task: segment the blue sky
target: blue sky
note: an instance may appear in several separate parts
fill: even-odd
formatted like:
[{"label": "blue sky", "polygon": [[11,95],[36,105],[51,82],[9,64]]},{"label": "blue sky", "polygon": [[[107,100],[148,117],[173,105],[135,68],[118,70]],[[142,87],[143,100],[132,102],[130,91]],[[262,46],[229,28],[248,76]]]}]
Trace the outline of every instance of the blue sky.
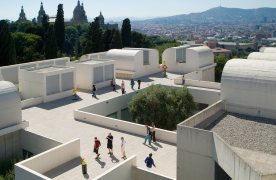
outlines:
[{"label": "blue sky", "polygon": [[[180,14],[185,14],[193,12],[199,12],[204,11],[210,8],[219,6],[220,0],[83,0],[87,14],[89,18],[93,18],[98,15],[100,10],[102,11],[105,17],[151,17],[168,16]],[[29,19],[36,17],[40,6],[40,0],[1,0],[0,5],[0,19],[8,19],[17,20],[21,5],[24,5],[24,9],[27,17]],[[247,9],[251,8],[266,7],[276,7],[276,0],[221,0],[221,4],[225,7],[237,7]],[[77,0],[43,0],[45,10],[47,14],[54,15],[56,14],[57,6],[60,3],[64,4],[65,18],[71,18],[73,10],[77,3]]]}]

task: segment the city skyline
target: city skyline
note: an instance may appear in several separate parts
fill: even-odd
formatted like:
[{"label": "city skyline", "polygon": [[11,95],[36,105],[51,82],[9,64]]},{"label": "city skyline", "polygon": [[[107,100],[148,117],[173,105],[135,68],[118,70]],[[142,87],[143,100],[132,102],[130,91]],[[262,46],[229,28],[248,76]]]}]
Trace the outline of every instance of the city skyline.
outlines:
[{"label": "city skyline", "polygon": [[[223,7],[238,8],[249,9],[254,8],[267,7],[271,7],[275,8],[276,4],[271,0],[263,0],[262,2],[255,0],[250,1],[250,5],[248,2],[241,2],[237,0],[227,1],[229,0],[209,0],[208,2],[201,0],[194,2],[189,2],[186,0],[175,0],[170,2],[168,7],[168,1],[163,0],[159,0],[158,3],[152,1],[148,2],[145,0],[141,0],[138,2],[129,1],[125,0],[120,0],[115,2],[110,0],[100,1],[95,1],[83,0],[84,6],[88,17],[91,18],[98,16],[99,12],[102,11],[104,16],[115,20],[119,17],[128,17],[145,18],[156,17],[171,16],[181,14],[187,14],[197,12],[201,12],[207,10],[211,8],[220,6],[220,3]],[[39,10],[40,4],[40,0],[35,3],[25,0],[19,2],[15,0],[7,1],[1,2],[0,11],[0,19],[17,20],[19,15],[20,10],[22,5],[24,6],[24,10],[26,14],[27,19],[32,20],[30,19],[36,18]],[[57,5],[60,3],[64,4],[64,11],[66,19],[72,18],[73,12],[78,0],[61,0],[57,1],[53,0],[46,0],[43,1],[45,12],[51,16],[56,14],[57,9]]]}]

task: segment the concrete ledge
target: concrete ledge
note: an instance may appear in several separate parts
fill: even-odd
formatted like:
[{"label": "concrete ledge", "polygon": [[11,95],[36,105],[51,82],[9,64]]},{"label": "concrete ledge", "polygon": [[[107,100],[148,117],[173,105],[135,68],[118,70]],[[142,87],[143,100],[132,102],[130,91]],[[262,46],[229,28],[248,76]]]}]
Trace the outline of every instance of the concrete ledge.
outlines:
[{"label": "concrete ledge", "polygon": [[[126,132],[140,136],[145,136],[146,132],[146,129],[144,125],[137,124],[111,118],[86,112],[78,110],[74,110],[74,118],[77,120],[88,123],[105,127],[109,128]],[[172,144],[176,145],[176,132],[159,129],[157,127],[156,132],[156,136],[157,140],[163,141]]]},{"label": "concrete ledge", "polygon": [[26,121],[22,121],[22,123],[8,127],[0,130],[0,136],[2,136],[10,133],[15,132],[19,130],[27,128],[29,125],[30,124]]},{"label": "concrete ledge", "polygon": [[[177,125],[181,127],[182,126],[195,127],[200,124],[204,122],[206,119],[210,118],[218,113],[223,112],[223,104],[224,102],[220,100],[216,103],[203,110],[189,118],[183,122]],[[216,120],[216,118],[212,118],[212,120],[208,123],[210,123],[215,120]]]},{"label": "concrete ledge", "polygon": [[75,158],[80,157],[80,139],[76,139],[69,142],[56,147],[44,152],[26,160],[19,163],[15,164],[15,173],[16,179],[20,180],[25,178],[28,177],[27,179],[44,179],[46,178],[42,174],[55,168]]},{"label": "concrete ledge", "polygon": [[32,98],[21,101],[21,107],[22,109],[37,105],[43,103],[43,98],[42,97],[38,97],[36,98]]},{"label": "concrete ledge", "polygon": [[174,180],[176,179],[159,174],[156,173],[148,170],[137,167],[134,167],[134,179],[136,180],[140,180],[144,179],[145,180]]},{"label": "concrete ledge", "polygon": [[131,156],[131,157],[121,163],[120,163],[116,166],[110,169],[103,174],[95,178],[95,180],[128,180],[133,179],[133,166],[136,166],[136,156]]},{"label": "concrete ledge", "polygon": [[185,79],[185,85],[188,86],[192,86],[206,88],[215,89],[220,90],[221,88],[221,84],[219,83],[207,81],[202,81],[189,79]]}]

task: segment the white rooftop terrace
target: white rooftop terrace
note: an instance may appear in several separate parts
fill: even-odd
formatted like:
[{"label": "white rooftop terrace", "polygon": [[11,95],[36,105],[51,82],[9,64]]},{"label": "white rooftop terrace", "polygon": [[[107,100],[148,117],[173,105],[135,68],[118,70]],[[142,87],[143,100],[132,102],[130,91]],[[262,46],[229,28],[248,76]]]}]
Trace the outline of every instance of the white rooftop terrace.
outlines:
[{"label": "white rooftop terrace", "polygon": [[[113,97],[122,96],[118,87],[117,88],[117,92],[112,92],[111,87],[109,87],[97,90],[97,96],[99,99],[92,98],[91,94],[86,92],[77,92],[81,99],[76,101],[72,100],[72,96],[67,98],[52,102],[35,106],[22,111],[23,118],[30,122],[30,126],[26,130],[35,133],[63,142],[67,142],[76,138],[80,138],[81,144],[81,155],[86,161],[88,165],[88,175],[86,178],[91,179],[97,177],[116,165],[120,162],[122,162],[120,148],[120,137],[125,137],[126,143],[126,151],[128,158],[132,155],[137,155],[137,166],[144,168],[146,168],[144,161],[146,157],[149,153],[153,153],[153,157],[158,168],[152,168],[151,171],[174,178],[176,177],[176,146],[160,142],[151,146],[147,146],[143,144],[145,138],[126,133],[80,122],[74,120],[73,111]],[[82,175],[80,162],[72,161],[52,170],[46,174],[49,177],[55,179],[80,179],[85,177]],[[174,84],[173,79],[180,75],[167,74],[169,78],[162,78],[162,73],[143,78],[142,79],[141,88],[145,88],[153,83],[157,84],[158,83],[165,85],[173,86]],[[106,144],[106,139],[105,139],[110,131],[114,137],[114,152],[115,158],[111,158],[107,153]],[[94,159],[95,155],[93,152],[94,137],[98,137],[101,141],[102,145],[100,149],[101,159],[97,161]],[[126,85],[126,91],[131,93],[130,81],[124,80]],[[117,85],[121,85],[121,80],[116,80]],[[137,89],[137,82],[135,86]]]}]

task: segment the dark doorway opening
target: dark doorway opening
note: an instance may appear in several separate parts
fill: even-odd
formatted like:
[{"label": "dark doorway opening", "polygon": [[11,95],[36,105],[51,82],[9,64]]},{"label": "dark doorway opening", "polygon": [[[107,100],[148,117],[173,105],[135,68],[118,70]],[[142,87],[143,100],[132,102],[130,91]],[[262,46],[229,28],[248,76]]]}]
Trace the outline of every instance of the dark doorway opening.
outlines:
[{"label": "dark doorway opening", "polygon": [[215,164],[215,180],[232,180],[230,176],[216,163]]}]

